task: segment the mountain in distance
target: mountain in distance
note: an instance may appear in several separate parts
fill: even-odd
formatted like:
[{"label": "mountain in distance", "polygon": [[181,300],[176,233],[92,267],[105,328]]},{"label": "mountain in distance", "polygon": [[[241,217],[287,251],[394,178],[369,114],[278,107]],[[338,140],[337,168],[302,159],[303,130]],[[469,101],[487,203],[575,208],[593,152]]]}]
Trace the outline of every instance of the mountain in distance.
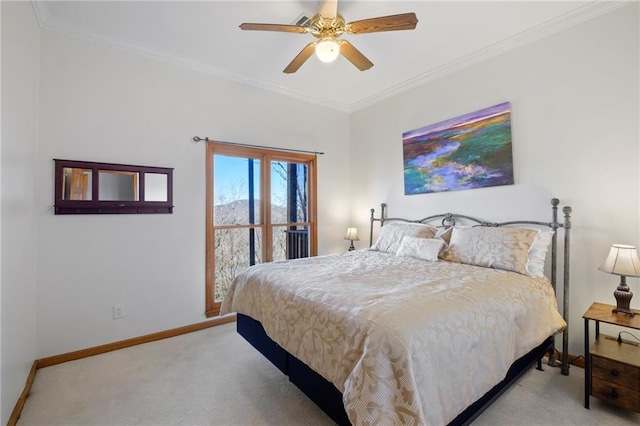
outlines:
[{"label": "mountain in distance", "polygon": [[[234,201],[224,204],[214,204],[214,220],[216,225],[229,224],[249,224],[249,207],[250,203],[248,199],[243,199]],[[272,223],[287,223],[287,208],[283,206],[272,205],[271,210],[271,219]],[[260,215],[260,200],[254,200],[254,223],[259,223]]]}]

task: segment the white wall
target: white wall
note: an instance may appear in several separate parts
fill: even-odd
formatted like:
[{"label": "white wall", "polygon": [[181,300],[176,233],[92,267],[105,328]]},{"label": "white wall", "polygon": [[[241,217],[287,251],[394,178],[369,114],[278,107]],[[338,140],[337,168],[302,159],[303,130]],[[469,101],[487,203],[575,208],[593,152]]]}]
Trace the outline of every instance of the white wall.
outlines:
[{"label": "white wall", "polygon": [[2,2],[0,6],[2,13],[2,114],[0,215],[1,255],[0,296],[1,308],[0,333],[1,387],[0,424],[6,424],[18,398],[23,389],[32,364],[36,356],[36,292],[37,270],[35,189],[36,170],[35,166],[38,140],[39,27],[30,2]]},{"label": "white wall", "polygon": [[[549,198],[556,197],[574,209],[572,231],[570,317],[570,354],[583,354],[582,314],[593,301],[616,304],[612,295],[619,278],[597,271],[613,242],[640,245],[639,234],[639,61],[638,4],[634,3],[610,13],[456,73],[429,83],[353,114],[351,150],[353,172],[351,191],[353,195],[352,218],[362,228],[366,226],[368,209],[387,201],[390,215],[418,218],[448,211],[472,214],[492,220],[521,218],[550,219]],[[515,185],[454,192],[404,196],[401,133],[505,101],[511,101]],[[640,309],[640,287],[636,278],[629,278],[630,286],[636,295],[631,305]]]},{"label": "white wall", "polygon": [[[194,135],[235,142],[324,151],[319,158],[319,219],[320,253],[343,251],[348,243],[342,240],[347,225],[358,225],[362,240],[355,246],[366,247],[369,208],[388,201],[392,215],[419,215],[451,209],[494,219],[518,217],[548,218],[548,199],[554,196],[574,207],[571,312],[572,353],[582,353],[581,314],[592,301],[611,302],[617,279],[596,270],[613,242],[638,244],[639,236],[638,25],[638,4],[629,6],[352,114],[348,115],[96,43],[37,29],[30,4],[2,2],[2,186],[1,339],[2,420],[7,419],[34,359],[204,321],[204,145],[190,142]],[[403,196],[401,134],[405,131],[504,101],[512,102],[516,186],[436,194]],[[99,161],[174,167],[174,215],[53,215],[53,158]],[[111,305],[124,303],[126,318],[111,320]],[[640,307],[638,279],[628,279],[637,295],[632,304]],[[343,150],[351,143],[351,155]]]},{"label": "white wall", "polygon": [[[324,253],[346,250],[346,242],[342,240],[349,218],[348,173],[350,158],[343,148],[349,144],[349,115],[121,50],[43,30],[41,41],[41,118],[37,204],[38,226],[38,357],[44,357],[204,321],[205,270],[205,144],[190,141],[194,135],[219,140],[326,152],[319,159],[319,252]],[[157,166],[174,168],[174,215],[53,215],[53,190],[54,158]],[[113,320],[111,307],[116,304],[125,304],[125,319]]]}]

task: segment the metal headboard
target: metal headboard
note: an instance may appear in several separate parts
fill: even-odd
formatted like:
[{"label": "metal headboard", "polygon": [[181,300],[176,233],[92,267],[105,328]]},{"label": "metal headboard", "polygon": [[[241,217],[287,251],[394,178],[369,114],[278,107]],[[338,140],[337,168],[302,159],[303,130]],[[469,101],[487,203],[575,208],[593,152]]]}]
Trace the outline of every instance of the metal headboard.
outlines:
[{"label": "metal headboard", "polygon": [[[369,248],[373,243],[373,228],[375,222],[380,222],[380,226],[384,226],[385,222],[394,221],[429,224],[440,221],[440,227],[447,228],[455,226],[457,219],[473,223],[477,226],[492,227],[523,225],[534,225],[548,228],[554,231],[551,244],[551,274],[550,281],[555,292],[557,293],[557,268],[558,262],[557,229],[564,228],[563,238],[564,255],[563,270],[563,308],[562,315],[567,325],[563,332],[563,337],[561,371],[563,375],[569,375],[568,350],[569,296],[570,249],[571,214],[572,208],[565,205],[562,210],[564,217],[563,223],[558,221],[558,208],[559,200],[554,197],[551,201],[552,209],[552,220],[548,222],[527,220],[522,220],[502,222],[490,222],[466,215],[450,213],[438,214],[415,220],[403,218],[387,218],[387,203],[381,203],[381,214],[379,218],[374,217],[375,210],[371,208]],[[552,349],[549,359],[549,365],[555,366],[555,355]]]}]

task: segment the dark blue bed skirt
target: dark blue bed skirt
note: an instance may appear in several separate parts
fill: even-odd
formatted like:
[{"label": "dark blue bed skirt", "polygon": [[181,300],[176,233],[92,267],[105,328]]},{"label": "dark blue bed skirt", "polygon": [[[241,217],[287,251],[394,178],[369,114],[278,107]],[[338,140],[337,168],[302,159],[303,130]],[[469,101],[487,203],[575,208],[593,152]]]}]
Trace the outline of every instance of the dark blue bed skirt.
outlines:
[{"label": "dark blue bed skirt", "polygon": [[[245,315],[237,314],[237,331],[241,335],[279,369],[288,376],[290,380],[331,418],[339,425],[351,425],[344,409],[341,392],[330,382],[325,379],[301,361],[289,353],[267,336],[261,323]],[[554,343],[553,336],[550,336],[540,345],[513,363],[504,380],[495,386],[481,398],[462,412],[448,426],[468,425],[501,395],[512,384],[531,368],[537,362],[540,367],[540,361],[545,354],[553,351]]]}]

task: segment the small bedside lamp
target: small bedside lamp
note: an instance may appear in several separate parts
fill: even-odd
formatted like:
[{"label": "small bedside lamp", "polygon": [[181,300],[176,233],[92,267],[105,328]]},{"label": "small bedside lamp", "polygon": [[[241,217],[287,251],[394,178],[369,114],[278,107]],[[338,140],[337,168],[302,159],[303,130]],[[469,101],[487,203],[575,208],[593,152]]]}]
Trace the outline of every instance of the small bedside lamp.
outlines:
[{"label": "small bedside lamp", "polygon": [[348,250],[348,251],[352,251],[356,249],[355,248],[353,244],[353,241],[359,241],[358,233],[356,228],[350,228],[352,227],[348,228],[346,234],[344,238],[346,240],[350,240],[351,244]]},{"label": "small bedside lamp", "polygon": [[614,294],[617,304],[616,308],[612,310],[615,313],[623,313],[632,316],[636,315],[630,308],[630,301],[633,295],[626,283],[626,276],[636,277],[640,277],[640,261],[635,246],[613,244],[608,256],[599,268],[599,270],[620,276],[621,280]]}]

